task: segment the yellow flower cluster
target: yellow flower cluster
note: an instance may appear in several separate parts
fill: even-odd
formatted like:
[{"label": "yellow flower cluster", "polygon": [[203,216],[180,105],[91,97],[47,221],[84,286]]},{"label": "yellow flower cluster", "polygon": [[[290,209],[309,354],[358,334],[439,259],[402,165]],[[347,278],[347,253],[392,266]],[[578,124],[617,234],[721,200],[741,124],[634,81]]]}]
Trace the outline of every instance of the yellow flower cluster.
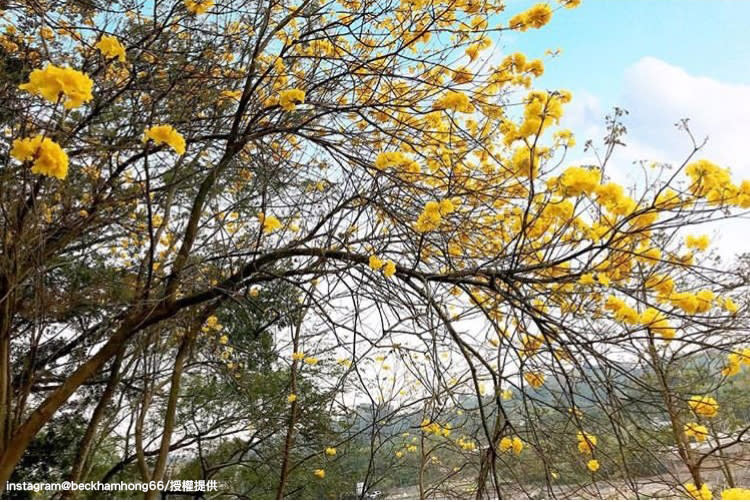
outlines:
[{"label": "yellow flower cluster", "polygon": [[466,48],[465,53],[469,57],[471,62],[475,61],[478,57],[479,53],[483,50],[487,48],[491,45],[491,41],[488,38],[484,37],[479,40],[471,44]]},{"label": "yellow flower cluster", "polygon": [[151,139],[157,145],[165,144],[171,147],[174,151],[180,155],[185,154],[186,144],[184,137],[170,125],[157,125],[152,127],[151,127],[144,132],[143,141],[144,143]]},{"label": "yellow flower cluster", "polygon": [[639,321],[643,324],[655,335],[667,340],[673,339],[675,335],[675,330],[663,314],[657,310],[650,307],[642,312],[639,317]]},{"label": "yellow flower cluster", "polygon": [[742,208],[750,208],[750,181],[744,181],[739,187],[733,184],[728,169],[721,168],[712,162],[705,160],[699,160],[686,166],[685,173],[693,180],[689,188],[695,196],[705,198],[708,203],[713,205],[724,204],[736,205]]},{"label": "yellow flower cluster", "polygon": [[587,454],[592,454],[593,449],[597,444],[597,437],[593,435],[586,433],[582,431],[577,432],[578,449],[580,453]]},{"label": "yellow flower cluster", "polygon": [[313,474],[317,477],[321,479],[325,478],[325,476],[326,474],[324,469],[317,469],[313,471]]},{"label": "yellow flower cluster", "polygon": [[750,500],[750,489],[736,487],[726,489],[721,492],[721,500]]},{"label": "yellow flower cluster", "polygon": [[524,335],[521,340],[522,350],[522,355],[526,356],[530,356],[536,353],[542,346],[544,342],[543,337],[536,335]]},{"label": "yellow flower cluster", "polygon": [[205,333],[211,331],[219,331],[224,328],[215,315],[212,315],[207,318],[205,323],[201,330]]},{"label": "yellow flower cluster", "polygon": [[573,166],[564,171],[558,180],[560,191],[563,196],[570,196],[589,195],[593,193],[599,185],[601,178],[601,173],[599,169],[589,169],[581,167]]},{"label": "yellow flower cluster", "polygon": [[452,81],[457,84],[462,84],[471,82],[474,78],[474,74],[469,69],[465,67],[461,67],[452,71]]},{"label": "yellow flower cluster", "polygon": [[635,309],[627,305],[625,301],[611,294],[606,300],[604,304],[605,309],[613,313],[614,318],[619,321],[629,324],[635,324],[639,322],[640,317]]},{"label": "yellow flower cluster", "polygon": [[297,395],[293,393],[292,393],[287,396],[287,401],[289,404],[294,403],[297,399]]},{"label": "yellow flower cluster", "polygon": [[374,164],[377,169],[382,171],[391,168],[402,170],[405,172],[415,174],[419,174],[421,170],[419,163],[414,160],[409,158],[401,152],[380,152],[376,158]]},{"label": "yellow flower cluster", "polygon": [[65,108],[70,109],[78,107],[92,99],[93,82],[85,73],[66,67],[58,67],[49,63],[44,69],[37,69],[32,71],[29,77],[29,82],[19,85],[20,89],[42,97],[48,101],[55,102],[62,96]]},{"label": "yellow flower cluster", "polygon": [[419,426],[424,434],[431,434],[445,437],[449,437],[452,431],[450,424],[445,425],[447,426],[442,426],[436,422],[433,422],[428,419],[424,419]]},{"label": "yellow flower cluster", "polygon": [[459,438],[456,442],[457,445],[463,450],[468,451],[472,451],[476,449],[476,443],[472,440],[467,440],[463,438]]},{"label": "yellow flower cluster", "polygon": [[698,237],[690,235],[685,238],[686,247],[694,249],[697,249],[701,251],[705,251],[709,247],[710,243],[709,237],[705,235],[699,236]]},{"label": "yellow flower cluster", "polygon": [[[559,121],[563,114],[563,104],[570,102],[572,95],[566,91],[550,93],[543,91],[534,90],[527,95],[523,116],[523,122],[518,126],[509,121],[504,121],[501,125],[501,129],[505,137],[505,143],[509,145],[517,140],[522,140],[534,135],[541,134],[546,128]],[[527,163],[529,154],[527,149],[519,149],[525,157]],[[537,147],[537,156],[542,155],[543,150]]]},{"label": "yellow flower cluster", "polygon": [[303,90],[294,88],[281,91],[278,96],[279,100],[279,105],[286,111],[291,111],[295,110],[297,105],[305,102],[306,95]]},{"label": "yellow flower cluster", "polygon": [[69,159],[67,155],[60,145],[48,138],[38,135],[33,137],[14,140],[12,146],[10,153],[11,157],[22,162],[33,161],[32,168],[32,173],[55,177],[59,179],[65,179],[67,175]]},{"label": "yellow flower cluster", "polygon": [[[399,450],[395,452],[395,456],[398,458],[402,458],[406,453],[413,453],[417,451],[418,449],[416,445],[406,445],[405,447],[406,451],[400,450]],[[408,436],[409,434],[404,432],[404,436]]]},{"label": "yellow flower cluster", "polygon": [[369,258],[369,267],[376,271],[382,269],[383,273],[386,278],[391,278],[396,272],[396,268],[395,263],[390,260],[383,262],[380,258],[375,255],[371,255]]},{"label": "yellow flower cluster", "polygon": [[552,11],[549,5],[545,3],[541,3],[533,6],[529,9],[512,17],[509,21],[509,28],[515,30],[524,32],[531,28],[539,29],[548,23],[551,19],[552,15]]},{"label": "yellow flower cluster", "polygon": [[739,307],[734,301],[731,297],[724,297],[723,302],[723,307],[729,312],[733,314],[735,314],[739,309]]},{"label": "yellow flower cluster", "polygon": [[498,447],[501,452],[506,452],[512,450],[516,455],[520,455],[524,447],[523,441],[518,437],[503,437],[500,441]]},{"label": "yellow flower cluster", "polygon": [[455,211],[455,207],[454,200],[450,199],[444,199],[440,201],[428,201],[425,205],[415,224],[415,228],[418,232],[423,233],[435,230],[439,227],[443,217],[447,216]]},{"label": "yellow flower cluster", "polygon": [[701,290],[696,293],[680,292],[675,292],[668,296],[667,300],[671,303],[673,307],[678,308],[689,314],[705,313],[710,310],[715,296],[714,293],[708,290]]},{"label": "yellow flower cluster", "polygon": [[214,4],[214,0],[184,0],[184,4],[188,11],[192,14],[196,15],[200,15],[206,13]]},{"label": "yellow flower cluster", "polygon": [[630,197],[625,194],[622,186],[616,183],[610,182],[597,187],[595,191],[598,203],[606,208],[610,213],[622,216],[628,214],[634,210],[636,206],[636,202]]},{"label": "yellow flower cluster", "polygon": [[699,442],[705,441],[708,435],[708,431],[707,427],[695,422],[691,422],[684,425],[684,432],[685,436],[689,438],[692,437]]},{"label": "yellow flower cluster", "polygon": [[95,47],[101,51],[106,58],[116,58],[121,62],[125,62],[126,58],[125,47],[121,44],[117,38],[113,36],[105,35],[96,43]]},{"label": "yellow flower cluster", "polygon": [[705,483],[702,484],[700,489],[697,489],[694,483],[686,483],[684,486],[685,489],[692,498],[696,500],[712,500],[713,496],[712,492],[709,486]]},{"label": "yellow flower cluster", "polygon": [[599,470],[600,466],[599,461],[595,459],[592,459],[587,462],[587,467],[591,472],[595,472]]},{"label": "yellow flower cluster", "polygon": [[262,229],[263,233],[271,233],[277,230],[282,227],[282,225],[279,219],[272,215],[266,215],[262,212],[259,212],[257,216],[260,224],[262,225]]},{"label": "yellow flower cluster", "polygon": [[674,281],[669,277],[664,275],[656,274],[649,277],[645,282],[645,287],[649,289],[657,292],[662,296],[666,297],[672,293],[674,289]]},{"label": "yellow flower cluster", "polygon": [[456,91],[449,91],[433,102],[433,109],[438,110],[451,110],[463,113],[473,113],[475,109],[468,96],[462,92]]},{"label": "yellow flower cluster", "polygon": [[396,272],[396,268],[395,263],[390,260],[387,260],[383,268],[383,273],[386,278],[391,278]]},{"label": "yellow flower cluster", "polygon": [[525,372],[523,375],[524,378],[529,385],[534,388],[540,388],[544,384],[545,378],[544,374],[539,372]]},{"label": "yellow flower cluster", "polygon": [[695,414],[702,417],[710,418],[715,416],[718,414],[719,406],[716,400],[709,396],[705,396],[693,395],[688,401],[688,405]]},{"label": "yellow flower cluster", "polygon": [[722,370],[722,375],[729,377],[738,374],[741,370],[741,366],[750,365],[750,348],[746,348],[738,352],[733,352],[727,356],[727,365]]},{"label": "yellow flower cluster", "polygon": [[325,454],[328,456],[334,456],[338,453],[337,452],[336,448],[332,447],[327,447],[325,450]]}]

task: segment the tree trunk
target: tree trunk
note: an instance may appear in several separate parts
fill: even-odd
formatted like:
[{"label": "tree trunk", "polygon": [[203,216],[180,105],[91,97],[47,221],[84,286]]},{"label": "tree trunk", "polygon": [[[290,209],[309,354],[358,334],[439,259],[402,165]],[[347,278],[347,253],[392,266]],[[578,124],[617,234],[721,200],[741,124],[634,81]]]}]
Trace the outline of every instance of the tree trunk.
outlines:
[{"label": "tree trunk", "polygon": [[[78,448],[71,471],[70,477],[70,481],[75,483],[80,481],[82,475],[85,467],[88,461],[95,434],[119,382],[120,378],[120,368],[124,351],[124,347],[116,356],[111,369],[110,377],[88,424],[87,428]],[[70,498],[72,493],[68,491],[63,493],[63,498]]]},{"label": "tree trunk", "polygon": [[[282,454],[282,461],[279,484],[277,490],[276,498],[280,500],[284,498],[284,493],[288,475],[288,471],[290,460],[290,455],[294,440],[294,428],[298,406],[297,400],[294,400],[291,404],[289,423],[284,444],[284,448]],[[290,390],[291,394],[296,394],[296,375],[298,364],[297,360],[293,358],[291,367],[290,386]],[[301,331],[302,321],[305,315],[302,315],[296,327],[293,343],[293,353],[299,352],[299,340]]]},{"label": "tree trunk", "polygon": [[52,416],[84,382],[92,376],[113,356],[119,351],[133,331],[133,327],[129,323],[125,323],[97,353],[77,369],[64,383],[48,396],[28,418],[12,435],[0,458],[0,487],[4,487],[28,445],[41,428],[47,423]]},{"label": "tree trunk", "polygon": [[[171,437],[174,429],[175,419],[181,379],[185,364],[188,359],[198,328],[192,330],[183,338],[176,357],[175,364],[171,378],[171,383],[164,423],[164,427],[161,440],[159,453],[152,474],[151,481],[161,482],[166,469],[170,446]],[[147,494],[147,499],[156,499],[160,493],[159,489],[153,490],[150,489]]]}]

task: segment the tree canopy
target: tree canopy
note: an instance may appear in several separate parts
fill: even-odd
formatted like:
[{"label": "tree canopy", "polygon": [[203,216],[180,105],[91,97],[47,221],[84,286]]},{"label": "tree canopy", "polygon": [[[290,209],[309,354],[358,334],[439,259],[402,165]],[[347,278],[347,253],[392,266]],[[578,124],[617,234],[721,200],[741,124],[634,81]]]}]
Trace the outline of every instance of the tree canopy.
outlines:
[{"label": "tree canopy", "polygon": [[[692,147],[671,164],[643,164],[640,183],[621,185],[610,159],[627,137],[620,108],[606,118],[608,135],[586,144],[599,161],[594,165],[571,165],[575,134],[559,126],[571,92],[534,86],[546,62],[502,47],[505,33],[542,29],[581,0],[541,3],[520,11],[500,0],[234,0],[7,1],[0,19],[0,184],[0,487],[7,481],[152,481],[147,497],[356,498],[355,481],[368,489],[415,486],[414,497],[601,497],[607,490],[623,499],[653,495],[641,480],[657,482],[663,496],[746,496],[750,411],[745,394],[750,357],[747,256],[722,258],[702,230],[706,224],[745,215],[750,205],[750,183],[700,155],[704,143],[683,120],[680,126]],[[172,479],[223,481],[219,492],[170,492],[164,483]],[[58,491],[47,496],[84,497],[92,494]],[[38,458],[46,448],[54,463]]]}]

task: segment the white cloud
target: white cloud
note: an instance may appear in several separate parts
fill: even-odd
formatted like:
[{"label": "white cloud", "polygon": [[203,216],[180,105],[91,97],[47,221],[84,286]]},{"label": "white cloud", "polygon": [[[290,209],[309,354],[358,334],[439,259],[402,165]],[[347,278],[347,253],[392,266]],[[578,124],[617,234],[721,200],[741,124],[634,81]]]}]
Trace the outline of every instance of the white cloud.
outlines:
[{"label": "white cloud", "polygon": [[628,124],[631,138],[637,143],[662,154],[665,158],[651,160],[677,161],[690,151],[692,145],[684,132],[678,131],[674,125],[680,118],[690,118],[690,127],[698,142],[708,137],[709,141],[700,155],[731,168],[735,176],[750,177],[750,158],[744,148],[750,134],[750,85],[732,84],[701,76],[691,75],[681,68],[651,57],[644,57],[625,70],[621,103],[630,113]]}]

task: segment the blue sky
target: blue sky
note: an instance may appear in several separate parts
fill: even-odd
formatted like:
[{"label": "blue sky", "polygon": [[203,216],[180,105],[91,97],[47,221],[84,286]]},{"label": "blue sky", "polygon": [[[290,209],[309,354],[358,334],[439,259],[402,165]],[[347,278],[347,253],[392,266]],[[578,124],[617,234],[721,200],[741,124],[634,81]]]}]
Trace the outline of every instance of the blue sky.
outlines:
[{"label": "blue sky", "polygon": [[[519,48],[530,56],[542,56],[546,49],[563,48],[562,55],[552,60],[547,60],[545,76],[538,81],[540,85],[574,90],[583,88],[607,101],[617,99],[624,70],[643,57],[650,56],[680,67],[692,74],[708,76],[725,82],[750,83],[750,38],[747,21],[750,17],[750,2],[738,0],[584,0],[577,9],[558,9],[550,24],[541,29],[505,36],[507,49]],[[511,15],[534,3],[526,0],[509,1],[506,11]]]},{"label": "blue sky", "polygon": [[[650,56],[683,68],[692,74],[708,76],[725,82],[750,83],[750,38],[747,21],[750,17],[750,2],[738,0],[584,0],[577,9],[558,9],[550,24],[539,30],[508,34],[500,43],[510,50],[520,49],[530,56],[542,57],[547,49],[561,48],[563,52],[559,57],[546,61],[546,71],[539,84],[550,88],[585,89],[607,101],[615,100],[619,92],[623,73],[626,68],[645,56]],[[537,2],[524,0],[514,1],[510,0],[506,10],[509,16]]]}]

